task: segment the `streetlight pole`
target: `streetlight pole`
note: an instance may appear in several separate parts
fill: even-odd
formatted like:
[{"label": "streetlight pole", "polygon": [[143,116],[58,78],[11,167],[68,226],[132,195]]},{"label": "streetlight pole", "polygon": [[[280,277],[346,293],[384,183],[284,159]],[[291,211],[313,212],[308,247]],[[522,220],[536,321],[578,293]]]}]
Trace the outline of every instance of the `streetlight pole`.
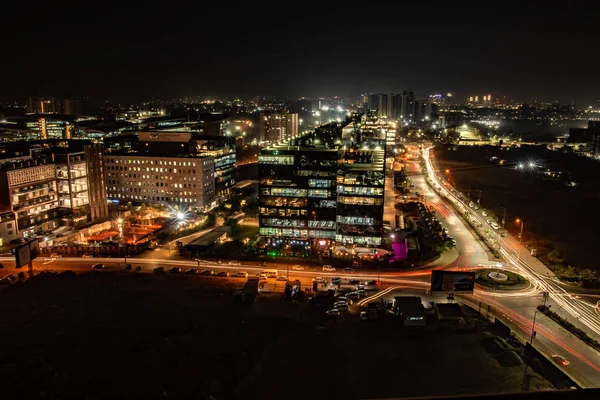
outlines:
[{"label": "streetlight pole", "polygon": [[524,229],[524,221],[520,219],[517,219],[517,223],[520,223],[521,225],[520,235],[519,237],[519,241],[522,245],[522,241]]},{"label": "streetlight pole", "polygon": [[477,204],[480,205],[482,191],[480,190],[478,190],[479,194],[478,201],[477,199]]},{"label": "streetlight pole", "polygon": [[502,207],[504,211],[503,220],[502,218],[502,223],[503,229],[505,229],[506,213],[507,212],[506,207]]},{"label": "streetlight pole", "polygon": [[532,327],[532,331],[530,339],[530,345],[531,347],[534,337],[536,336],[535,327],[537,313],[540,311],[536,310],[534,314],[533,322]]}]

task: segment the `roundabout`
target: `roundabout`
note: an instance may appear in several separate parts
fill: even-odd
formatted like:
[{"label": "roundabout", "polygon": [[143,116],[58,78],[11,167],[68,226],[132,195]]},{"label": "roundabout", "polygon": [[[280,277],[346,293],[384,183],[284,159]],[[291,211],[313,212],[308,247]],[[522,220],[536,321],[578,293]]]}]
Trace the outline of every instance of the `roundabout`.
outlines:
[{"label": "roundabout", "polygon": [[526,289],[530,286],[530,282],[522,276],[516,273],[509,271],[489,268],[491,269],[480,269],[476,275],[476,283],[485,288],[500,290],[521,290]]}]

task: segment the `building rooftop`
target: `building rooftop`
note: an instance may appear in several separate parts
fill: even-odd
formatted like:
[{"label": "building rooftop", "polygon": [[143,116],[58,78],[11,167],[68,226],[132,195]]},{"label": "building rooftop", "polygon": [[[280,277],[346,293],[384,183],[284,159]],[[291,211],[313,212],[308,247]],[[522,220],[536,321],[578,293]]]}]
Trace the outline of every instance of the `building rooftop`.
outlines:
[{"label": "building rooftop", "polygon": [[401,314],[408,315],[423,315],[425,312],[422,302],[421,298],[416,296],[398,296],[394,297],[395,301],[395,306]]}]

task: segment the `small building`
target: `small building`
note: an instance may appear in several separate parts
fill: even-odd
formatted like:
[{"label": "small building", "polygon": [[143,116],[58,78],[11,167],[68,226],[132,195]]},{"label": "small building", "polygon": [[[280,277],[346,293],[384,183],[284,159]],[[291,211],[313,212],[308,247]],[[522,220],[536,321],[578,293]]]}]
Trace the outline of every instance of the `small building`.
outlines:
[{"label": "small building", "polygon": [[221,226],[202,236],[190,243],[183,247],[182,251],[190,252],[192,256],[197,256],[213,248],[217,241],[224,240],[231,231],[231,228],[227,226]]},{"label": "small building", "polygon": [[394,303],[394,312],[398,317],[403,319],[403,326],[426,326],[426,313],[420,297],[416,296],[410,296],[402,297],[396,296]]},{"label": "small building", "polygon": [[460,305],[455,303],[439,303],[435,305],[436,313],[438,320],[458,324],[465,324],[466,320],[464,314]]}]

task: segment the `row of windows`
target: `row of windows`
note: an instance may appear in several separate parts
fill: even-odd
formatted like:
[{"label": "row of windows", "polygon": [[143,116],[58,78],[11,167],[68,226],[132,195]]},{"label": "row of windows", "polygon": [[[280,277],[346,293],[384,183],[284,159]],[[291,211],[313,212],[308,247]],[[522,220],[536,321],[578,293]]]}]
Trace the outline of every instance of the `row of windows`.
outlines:
[{"label": "row of windows", "polygon": [[297,238],[313,238],[334,239],[336,235],[333,231],[310,230],[304,229],[292,229],[272,228],[264,227],[259,229],[259,233],[264,236],[269,236]]},{"label": "row of windows", "polygon": [[260,155],[258,160],[259,164],[264,164],[285,165],[294,165],[294,155]]},{"label": "row of windows", "polygon": [[341,194],[350,194],[370,196],[376,195],[377,196],[383,196],[384,190],[383,188],[366,187],[360,186],[355,187],[351,186],[337,186],[337,192]]},{"label": "row of windows", "polygon": [[[136,159],[138,160],[132,159],[105,159],[105,163],[107,164],[111,163],[116,164],[122,164],[153,165],[178,166],[196,167],[196,161],[166,161],[144,160]],[[204,165],[207,165],[207,162],[205,160]]]},{"label": "row of windows", "polygon": [[[143,182],[127,181],[107,179],[107,184],[114,184],[134,186],[154,187],[154,186],[158,187],[162,187],[187,188],[197,188],[196,184],[186,184],[170,183],[172,184],[161,182]],[[205,187],[212,186],[205,183]]]},{"label": "row of windows", "polygon": [[[158,172],[163,173],[186,174],[196,174],[196,169],[179,169],[175,168],[151,167],[147,167],[144,172]],[[127,167],[107,166],[107,171],[134,171],[143,172],[144,169],[140,167]],[[207,174],[211,172],[210,170],[204,170],[204,173]]]},{"label": "row of windows", "polygon": [[375,219],[367,217],[343,216],[339,216],[338,214],[337,218],[337,222],[345,224],[356,225],[373,225]]},{"label": "row of windows", "polygon": [[[109,178],[121,178],[121,179],[125,178],[146,179],[150,179],[154,181],[159,180],[164,180],[173,181],[173,176],[146,175],[140,174],[126,174],[108,173],[107,176]],[[184,176],[182,181],[196,181],[196,177],[190,177]],[[207,176],[205,179],[207,181],[211,178]],[[178,177],[181,181],[181,177],[175,176],[176,181]]]},{"label": "row of windows", "polygon": [[303,228],[306,227],[306,221],[302,220],[285,219],[273,218],[263,218],[260,223],[262,226],[285,227]]},{"label": "row of windows", "polygon": [[308,201],[307,199],[291,198],[280,197],[278,198],[261,198],[260,200],[262,205],[268,206],[283,207],[307,207]]},{"label": "row of windows", "polygon": [[375,205],[379,206],[383,205],[383,198],[354,197],[347,197],[341,196],[337,199],[340,204],[355,205],[362,205],[371,206]]},{"label": "row of windows", "polygon": [[[123,192],[134,193],[165,194],[180,196],[180,195],[197,197],[201,193],[194,191],[195,192],[189,191],[163,190],[149,190],[138,188],[118,188],[112,187],[114,188],[107,188],[107,193],[116,193]],[[207,194],[212,193],[214,191],[210,190],[203,193]]]},{"label": "row of windows", "polygon": [[261,207],[259,211],[261,215],[269,216],[292,217],[306,216],[308,214],[306,209],[290,209],[280,208],[282,209],[275,208]]},{"label": "row of windows", "polygon": [[381,245],[382,240],[381,237],[354,236],[335,235],[335,240],[340,243],[347,244],[371,245],[375,245],[377,246]]},{"label": "row of windows", "polygon": [[172,197],[154,196],[132,196],[117,194],[112,197],[118,199],[138,200],[143,201],[163,201],[170,202],[189,203],[191,204],[199,202],[195,199],[183,198]]},{"label": "row of windows", "polygon": [[327,188],[331,187],[333,183],[331,180],[317,179],[309,179],[308,182],[309,187],[323,188]]}]

